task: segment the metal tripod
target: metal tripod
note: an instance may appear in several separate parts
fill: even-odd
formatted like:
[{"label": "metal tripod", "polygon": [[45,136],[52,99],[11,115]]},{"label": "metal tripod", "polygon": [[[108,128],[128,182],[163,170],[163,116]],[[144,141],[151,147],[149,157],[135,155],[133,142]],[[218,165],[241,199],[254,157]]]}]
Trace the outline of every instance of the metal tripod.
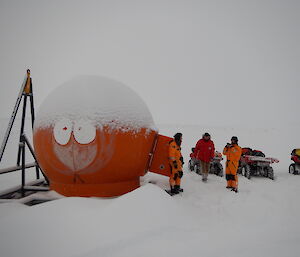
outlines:
[{"label": "metal tripod", "polygon": [[[9,168],[4,169],[0,169],[0,174],[12,172],[19,170],[22,170],[22,175],[21,188],[22,196],[24,196],[26,190],[35,191],[45,191],[45,188],[32,187],[28,188],[25,183],[25,172],[26,168],[35,167],[36,171],[36,180],[39,181],[40,177],[40,171],[49,185],[49,181],[39,166],[34,151],[27,138],[24,132],[25,128],[25,124],[27,101],[28,97],[30,102],[31,120],[31,126],[33,130],[35,116],[34,109],[34,104],[32,86],[32,80],[30,76],[30,70],[28,69],[22,85],[8,125],[0,150],[0,163],[1,161],[12,129],[22,98],[23,98],[23,107],[21,125],[17,158],[17,165]],[[25,152],[26,144],[30,151],[30,152],[35,160],[35,163],[25,164]]]}]

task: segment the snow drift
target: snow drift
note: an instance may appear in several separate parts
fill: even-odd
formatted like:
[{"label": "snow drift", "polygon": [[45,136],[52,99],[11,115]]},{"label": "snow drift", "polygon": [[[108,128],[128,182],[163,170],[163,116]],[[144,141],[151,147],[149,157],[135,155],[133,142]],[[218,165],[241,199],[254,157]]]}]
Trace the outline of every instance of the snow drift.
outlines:
[{"label": "snow drift", "polygon": [[[180,257],[184,256],[229,257],[251,257],[255,256],[290,257],[300,257],[300,230],[299,213],[300,177],[287,173],[290,162],[290,151],[300,145],[297,141],[299,129],[283,128],[266,129],[218,128],[209,128],[201,126],[165,125],[160,127],[161,133],[171,135],[179,131],[183,132],[183,154],[185,158],[184,175],[182,182],[183,193],[172,198],[162,190],[168,188],[168,178],[149,173],[142,179],[142,187],[121,197],[108,199],[94,198],[65,198],[31,207],[13,203],[0,204],[0,256],[22,256],[26,257],[41,256],[87,257],[110,256],[119,257],[161,256]],[[254,177],[250,180],[239,175],[239,194],[227,191],[225,178],[209,175],[207,184],[202,183],[200,175],[189,172],[186,165],[191,148],[205,131],[211,132],[217,150],[221,151],[232,135],[237,135],[241,146],[250,146],[262,150],[268,155],[278,158],[281,162],[274,165],[275,181],[261,177]],[[0,189],[20,183],[20,174],[4,174],[0,181]],[[10,161],[15,160],[15,149],[9,144],[8,149]],[[18,139],[18,132],[14,137]]]},{"label": "snow drift", "polygon": [[35,128],[40,128],[52,126],[61,119],[88,121],[94,125],[100,127],[107,126],[113,129],[129,129],[138,130],[142,128],[154,129],[155,127],[151,114],[143,100],[132,90],[124,84],[114,80],[97,76],[78,76],[53,90],[41,105],[35,121]]}]

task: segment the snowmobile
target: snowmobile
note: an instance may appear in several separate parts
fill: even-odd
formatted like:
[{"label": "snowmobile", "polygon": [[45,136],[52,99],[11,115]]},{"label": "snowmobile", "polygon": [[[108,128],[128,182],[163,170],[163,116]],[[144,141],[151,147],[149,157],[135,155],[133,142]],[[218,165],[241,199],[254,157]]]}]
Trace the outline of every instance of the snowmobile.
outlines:
[{"label": "snowmobile", "polygon": [[295,161],[293,162],[295,163],[290,164],[289,169],[289,173],[293,174],[297,175],[295,174],[300,174],[300,149],[293,149],[292,153],[291,154],[291,160]]},{"label": "snowmobile", "polygon": [[[222,155],[220,152],[216,151],[213,159],[210,163],[209,173],[215,174],[218,176],[222,177],[223,175],[223,167],[221,163],[221,162],[223,159]],[[194,152],[196,148],[192,148],[192,153],[190,154],[190,158],[188,166],[190,171],[195,171],[197,174],[202,175],[201,170],[200,163],[198,159],[196,157]]]},{"label": "snowmobile", "polygon": [[274,180],[274,172],[272,166],[271,168],[271,164],[280,162],[278,161],[280,160],[270,157],[265,157],[265,154],[261,151],[257,150],[253,150],[248,147],[244,147],[246,148],[242,148],[242,155],[239,164],[238,173],[242,174],[244,176],[249,179],[253,176],[260,176],[267,177],[273,180]]}]

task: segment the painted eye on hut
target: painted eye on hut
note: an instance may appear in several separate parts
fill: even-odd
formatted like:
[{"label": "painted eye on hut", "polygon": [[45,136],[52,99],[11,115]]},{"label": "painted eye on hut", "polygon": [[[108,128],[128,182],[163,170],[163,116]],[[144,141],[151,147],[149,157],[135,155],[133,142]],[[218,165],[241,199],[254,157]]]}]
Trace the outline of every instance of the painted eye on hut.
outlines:
[{"label": "painted eye on hut", "polygon": [[69,142],[73,128],[73,124],[72,124],[71,120],[67,119],[62,119],[55,124],[54,129],[54,137],[57,143],[61,145],[65,145]]},{"label": "painted eye on hut", "polygon": [[96,135],[96,128],[90,122],[82,120],[75,122],[74,127],[73,134],[74,132],[74,137],[77,142],[81,144],[87,144],[91,142],[95,139]]}]

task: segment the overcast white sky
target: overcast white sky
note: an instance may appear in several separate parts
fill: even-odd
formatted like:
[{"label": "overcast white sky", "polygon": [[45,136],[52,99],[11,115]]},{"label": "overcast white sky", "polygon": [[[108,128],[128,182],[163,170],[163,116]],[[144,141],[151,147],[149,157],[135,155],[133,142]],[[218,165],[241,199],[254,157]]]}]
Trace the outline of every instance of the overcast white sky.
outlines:
[{"label": "overcast white sky", "polygon": [[119,0],[75,1],[22,1],[0,0],[0,117],[10,116],[14,104],[27,68],[32,69],[36,107],[40,104],[50,91],[75,75],[86,74],[107,76],[125,83],[137,92],[147,104],[156,123],[200,124],[215,126],[250,126],[255,127],[300,126],[299,113],[300,85],[300,1],[222,0],[193,1],[189,0],[175,1],[154,0],[148,1]]}]

